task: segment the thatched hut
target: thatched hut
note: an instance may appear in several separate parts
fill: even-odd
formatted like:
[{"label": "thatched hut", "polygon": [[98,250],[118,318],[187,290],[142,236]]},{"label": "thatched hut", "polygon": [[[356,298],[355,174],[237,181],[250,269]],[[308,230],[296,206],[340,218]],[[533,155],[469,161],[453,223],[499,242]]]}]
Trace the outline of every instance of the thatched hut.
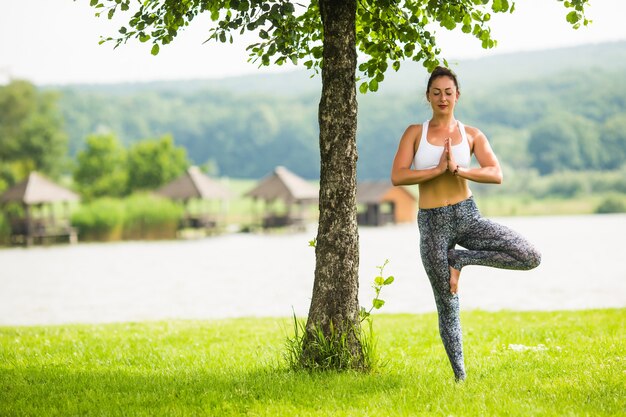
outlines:
[{"label": "thatched hut", "polygon": [[[307,220],[307,209],[318,201],[319,195],[319,189],[283,166],[277,166],[272,173],[264,178],[251,190],[244,195],[252,198],[256,201],[261,200],[265,202],[265,208],[262,220],[262,227],[267,228],[289,226],[304,227]],[[283,207],[277,207],[275,203],[280,203]]]},{"label": "thatched hut", "polygon": [[[69,203],[79,201],[79,195],[55,183],[35,172],[31,172],[26,179],[5,191],[0,198],[0,205],[8,214],[11,230],[11,242],[29,245],[51,241],[66,240],[72,243],[77,241],[76,231],[70,226],[69,217]],[[17,204],[21,209],[19,215],[9,208],[13,204]],[[63,207],[63,213],[55,213],[55,208],[58,208],[59,202]]]},{"label": "thatched hut", "polygon": [[398,186],[393,186],[390,182],[384,181],[365,181],[357,184],[357,203],[359,207],[357,219],[359,225],[380,226],[386,224],[393,223],[414,222],[416,217],[416,197],[404,187]]},{"label": "thatched hut", "polygon": [[[181,201],[185,205],[186,213],[184,218],[181,223],[181,228],[214,228],[219,224],[220,220],[225,214],[226,206],[226,202],[233,197],[231,191],[218,182],[205,175],[198,167],[192,166],[181,176],[156,191],[156,194],[173,200]],[[220,205],[218,210],[211,210],[211,202],[216,202]]]}]

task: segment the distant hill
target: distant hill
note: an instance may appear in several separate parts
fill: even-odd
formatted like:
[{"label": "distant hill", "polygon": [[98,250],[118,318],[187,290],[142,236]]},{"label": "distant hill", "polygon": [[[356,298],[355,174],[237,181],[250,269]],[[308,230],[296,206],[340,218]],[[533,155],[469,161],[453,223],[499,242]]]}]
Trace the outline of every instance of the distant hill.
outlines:
[{"label": "distant hill", "polygon": [[[251,75],[214,80],[179,81],[98,85],[46,86],[61,91],[60,105],[70,140],[70,151],[72,155],[82,148],[87,135],[98,132],[112,131],[127,145],[142,139],[172,134],[176,143],[185,147],[192,162],[199,165],[208,162],[222,175],[247,178],[260,178],[280,164],[307,178],[316,178],[319,173],[317,106],[321,81],[303,70],[284,73]],[[574,114],[598,132],[609,118],[626,117],[626,41],[569,48],[501,55],[450,64],[459,76],[463,94],[456,116],[467,123],[478,126],[485,132],[502,160],[514,168],[527,169],[532,159],[527,146],[531,131],[536,124],[552,115]],[[408,124],[421,122],[430,116],[430,108],[423,95],[428,73],[417,63],[405,63],[399,73],[389,72],[380,92],[359,96],[358,144],[359,150],[359,177],[365,179],[387,178],[393,156],[400,136]]]},{"label": "distant hill", "polygon": [[[531,80],[568,72],[586,70],[597,68],[612,71],[626,68],[626,41],[619,41],[555,49],[501,54],[470,60],[449,60],[450,67],[459,75],[461,87],[468,90],[479,89],[499,84]],[[173,81],[159,81],[139,83],[93,84],[79,84],[61,87],[57,86],[47,86],[47,88],[66,89],[124,95],[133,94],[141,91],[182,93],[202,90],[225,91],[238,94],[259,94],[284,95],[319,94],[321,77],[305,70],[293,71],[270,74],[257,74],[216,79]],[[381,85],[379,93],[405,93],[413,88],[418,91],[425,87],[428,74],[420,63],[409,61],[402,63],[402,67],[397,73],[392,70],[387,72],[385,81]]]}]

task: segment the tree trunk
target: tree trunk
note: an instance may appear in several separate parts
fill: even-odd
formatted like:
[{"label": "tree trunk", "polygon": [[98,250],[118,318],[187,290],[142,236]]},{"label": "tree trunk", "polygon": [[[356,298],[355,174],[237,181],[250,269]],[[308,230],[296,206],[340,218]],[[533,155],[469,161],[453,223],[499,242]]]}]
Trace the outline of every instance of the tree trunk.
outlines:
[{"label": "tree trunk", "polygon": [[[358,293],[358,276],[359,256],[358,233],[356,217],[356,172],[357,150],[356,145],[357,111],[355,71],[356,67],[356,39],[355,34],[356,0],[320,0],[319,4],[324,34],[323,46],[322,91],[319,107],[320,145],[321,162],[319,206],[319,223],[316,241],[316,262],[314,286],[307,324],[307,336],[316,329],[322,329],[327,338],[331,335],[331,324],[335,332],[347,336],[348,346],[357,367],[362,364],[362,353],[357,335],[360,327]],[[306,337],[302,354],[310,358],[315,355]]]}]

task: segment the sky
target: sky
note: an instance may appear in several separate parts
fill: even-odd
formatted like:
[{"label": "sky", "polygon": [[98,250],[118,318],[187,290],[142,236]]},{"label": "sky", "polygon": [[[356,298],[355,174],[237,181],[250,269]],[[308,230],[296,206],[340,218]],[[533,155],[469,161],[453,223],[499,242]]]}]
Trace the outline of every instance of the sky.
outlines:
[{"label": "sky", "polygon": [[[109,43],[98,45],[101,36],[114,36],[121,25],[122,20],[110,21],[103,17],[97,18],[88,0],[0,0],[0,85],[12,79],[26,79],[38,85],[55,84],[131,82],[161,80],[216,79],[247,74],[293,70],[298,68],[290,65],[258,68],[257,64],[249,63],[245,47],[256,39],[251,35],[236,39],[235,44],[203,43],[207,36],[208,16],[200,16],[169,45],[163,47],[157,57],[150,55],[150,43],[143,44],[133,41],[116,49]],[[458,30],[451,32],[443,28],[434,28],[444,57],[448,59],[470,59],[519,51],[541,50],[611,41],[626,40],[626,27],[622,20],[626,13],[626,0],[592,0],[586,15],[594,22],[589,26],[574,31],[565,19],[567,11],[557,0],[517,0],[515,14],[493,14],[491,28],[499,46],[490,50],[482,49],[478,40]]]}]

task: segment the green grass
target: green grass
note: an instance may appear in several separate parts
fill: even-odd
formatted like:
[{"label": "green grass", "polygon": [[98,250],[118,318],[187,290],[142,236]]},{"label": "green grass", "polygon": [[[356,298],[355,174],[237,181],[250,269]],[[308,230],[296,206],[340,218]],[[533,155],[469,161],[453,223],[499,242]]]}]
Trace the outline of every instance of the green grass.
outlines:
[{"label": "green grass", "polygon": [[[292,331],[290,319],[240,319],[209,321],[177,321],[122,324],[31,327],[0,327],[0,416],[71,416],[75,415],[122,416],[448,416],[594,416],[623,415],[626,411],[626,308],[570,312],[467,312],[462,315],[468,381],[456,385],[439,339],[435,315],[376,315],[373,322],[379,337],[378,350],[386,364],[371,374],[294,372],[287,370],[281,357],[285,336]],[[513,344],[534,348],[523,351],[513,349]]]},{"label": "green grass", "polygon": [[496,196],[476,196],[477,203],[483,215],[488,216],[521,216],[544,215],[572,215],[591,214],[595,213],[599,206],[609,197],[626,204],[626,195],[621,194],[603,193],[591,195],[581,196],[569,198],[549,197],[543,198],[536,198],[529,196],[514,196],[510,195]]}]

